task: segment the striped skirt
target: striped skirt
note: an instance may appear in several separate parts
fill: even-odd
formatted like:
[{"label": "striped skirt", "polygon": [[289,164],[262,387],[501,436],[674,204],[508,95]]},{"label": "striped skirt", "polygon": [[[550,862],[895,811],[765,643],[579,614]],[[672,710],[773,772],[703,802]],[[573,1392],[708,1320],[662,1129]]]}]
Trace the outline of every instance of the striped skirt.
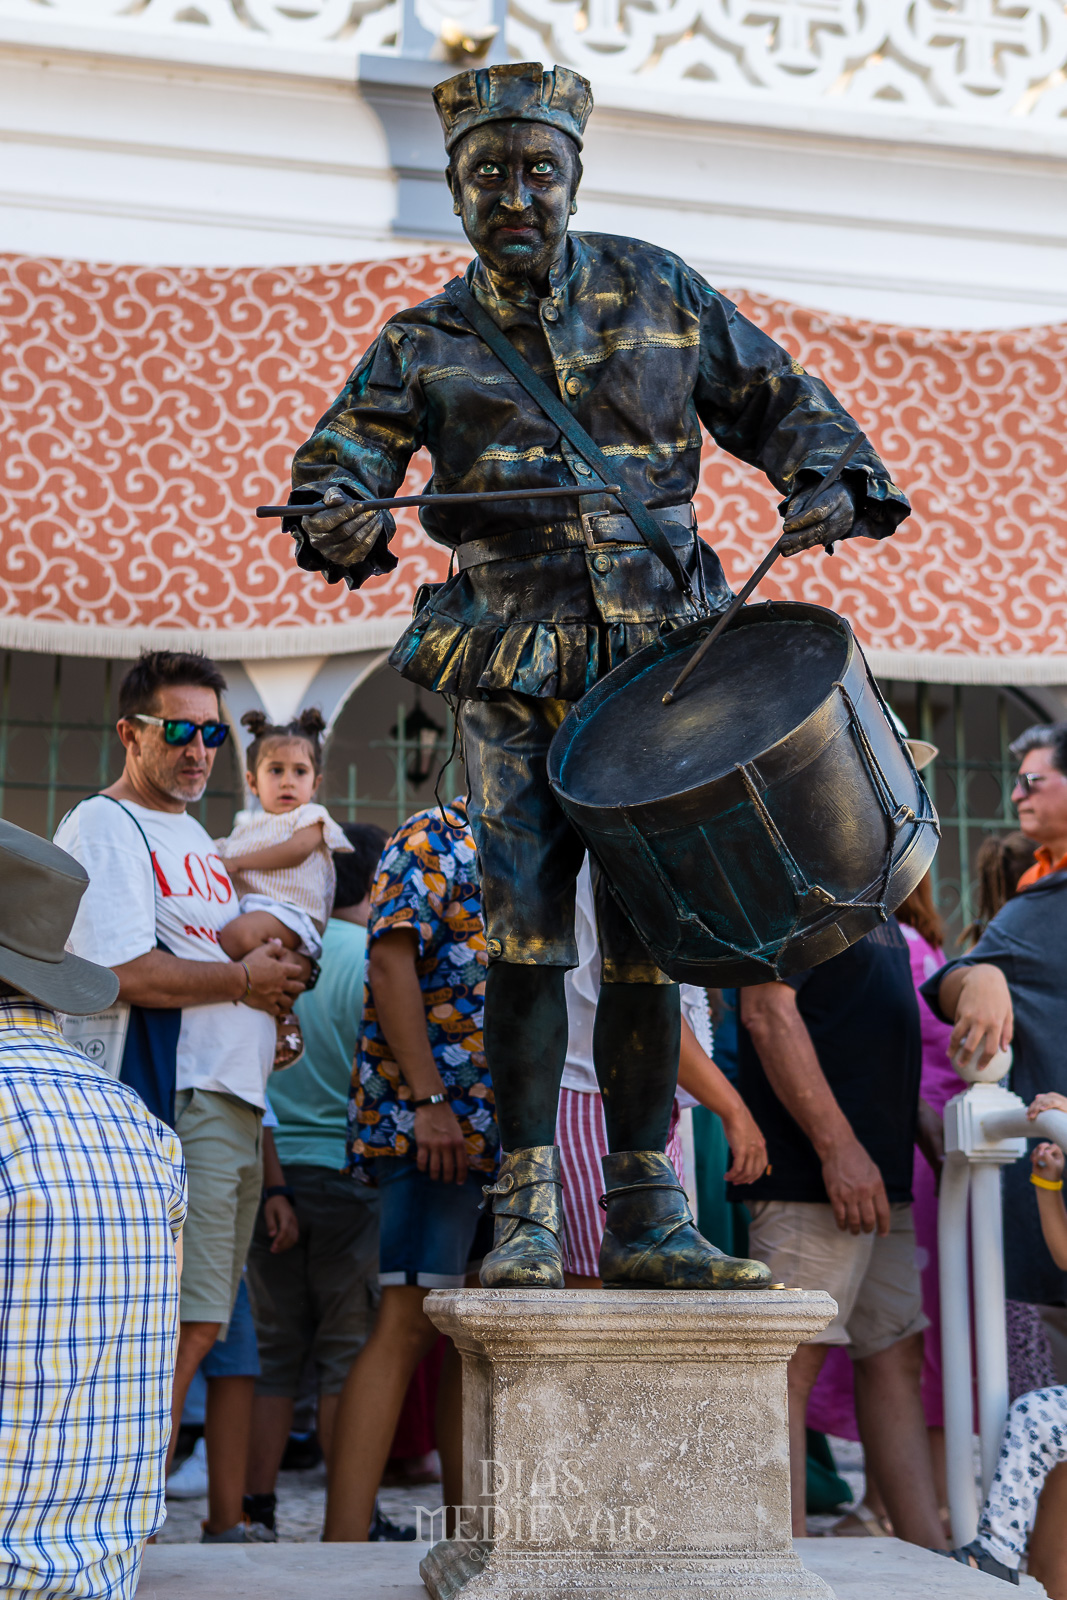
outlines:
[{"label": "striped skirt", "polygon": [[[599,1094],[565,1088],[561,1088],[556,1139],[561,1151],[563,1209],[566,1228],[564,1243],[564,1262],[567,1273],[594,1278],[599,1277],[599,1253],[604,1225],[604,1213],[599,1204],[599,1198],[605,1189],[600,1158],[607,1153],[607,1134],[602,1100]],[[684,1164],[678,1128],[679,1109],[676,1101],[672,1113],[666,1153],[682,1183],[684,1179]]]}]

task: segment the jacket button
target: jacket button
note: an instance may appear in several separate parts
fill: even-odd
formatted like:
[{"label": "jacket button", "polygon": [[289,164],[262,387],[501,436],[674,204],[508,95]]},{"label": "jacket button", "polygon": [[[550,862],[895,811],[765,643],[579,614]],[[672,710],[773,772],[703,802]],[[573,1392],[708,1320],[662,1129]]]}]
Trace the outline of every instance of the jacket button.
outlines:
[{"label": "jacket button", "polygon": [[566,380],[565,387],[567,393],[572,396],[578,396],[582,391],[582,383],[579,378],[572,376]]},{"label": "jacket button", "polygon": [[602,554],[594,557],[593,566],[596,572],[600,574],[606,574],[612,569],[612,560],[607,556]]},{"label": "jacket button", "polygon": [[560,313],[557,307],[550,302],[543,305],[542,310],[543,320],[552,324],[558,322]]},{"label": "jacket button", "polygon": [[592,475],[592,469],[587,463],[581,460],[575,460],[573,464],[573,469],[578,476],[587,477]]},{"label": "jacket button", "polygon": [[486,947],[487,953],[489,957],[495,959],[500,957],[502,953],[502,944],[500,940],[496,939],[488,939]]}]

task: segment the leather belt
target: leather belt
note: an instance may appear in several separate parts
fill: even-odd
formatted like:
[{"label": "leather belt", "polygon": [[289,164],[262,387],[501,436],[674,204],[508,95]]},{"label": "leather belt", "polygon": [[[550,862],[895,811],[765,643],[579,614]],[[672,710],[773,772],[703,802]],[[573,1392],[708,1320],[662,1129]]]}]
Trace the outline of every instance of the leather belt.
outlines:
[{"label": "leather belt", "polygon": [[[583,546],[595,551],[603,545],[617,543],[639,545],[645,543],[635,524],[625,514],[589,512],[576,519],[561,520],[465,543],[456,547],[455,556],[458,571],[502,560],[518,560]],[[669,536],[672,545],[687,549],[692,543],[696,529],[695,508],[690,502],[683,505],[654,510],[650,514]]]}]

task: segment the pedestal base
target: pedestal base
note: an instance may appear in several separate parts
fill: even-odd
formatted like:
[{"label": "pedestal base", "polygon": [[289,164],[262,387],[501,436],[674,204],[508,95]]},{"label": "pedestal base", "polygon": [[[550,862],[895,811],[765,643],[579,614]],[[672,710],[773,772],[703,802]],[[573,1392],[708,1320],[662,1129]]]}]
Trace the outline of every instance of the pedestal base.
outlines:
[{"label": "pedestal base", "polygon": [[421,1562],[419,1572],[433,1600],[450,1600],[462,1590],[464,1600],[551,1600],[565,1596],[572,1600],[639,1600],[662,1600],[676,1594],[690,1600],[829,1600],[833,1600],[832,1589],[791,1555],[758,1559],[670,1556],[649,1553],[626,1560],[586,1555],[564,1564],[489,1554],[484,1564],[469,1562],[452,1541],[442,1541]]},{"label": "pedestal base", "polygon": [[836,1309],[829,1295],[802,1291],[702,1292],[456,1290],[428,1295],[424,1309],[455,1342],[464,1360],[464,1498],[455,1538],[437,1543],[419,1567],[433,1600],[534,1600],[629,1600],[678,1593],[697,1600],[826,1600],[833,1591],[801,1565],[793,1551],[790,1524],[786,1365],[794,1349],[830,1323]]}]

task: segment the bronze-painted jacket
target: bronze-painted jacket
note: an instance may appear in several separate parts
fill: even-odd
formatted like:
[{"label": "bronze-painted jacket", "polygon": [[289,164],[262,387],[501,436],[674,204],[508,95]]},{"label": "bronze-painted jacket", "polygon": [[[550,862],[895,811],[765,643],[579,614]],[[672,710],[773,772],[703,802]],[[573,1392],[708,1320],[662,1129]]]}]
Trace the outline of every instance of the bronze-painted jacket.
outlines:
[{"label": "bronze-painted jacket", "polygon": [[[476,260],[466,272],[471,289],[540,376],[554,387],[612,463],[620,481],[652,508],[686,505],[697,489],[702,423],[718,445],[763,470],[784,496],[803,474],[820,477],[858,429],[831,392],[676,256],[641,241],[605,235],[570,236],[546,298],[504,287]],[[572,448],[441,293],[391,318],[293,463],[293,500],[309,504],[335,482],[361,498],[395,494],[414,452],[425,446],[434,462],[428,493],[563,485],[590,481]],[[430,688],[467,696],[495,688],[574,700],[618,660],[694,615],[656,558],[643,547],[616,548],[604,573],[584,548],[476,567],[451,578],[424,603],[390,659],[405,676]],[[423,509],[420,520],[432,538],[447,546],[564,520],[560,503],[525,501]],[[910,508],[874,451],[864,444],[845,473],[857,507],[856,532],[879,538],[892,532]],[[348,570],[319,557],[292,518],[299,565],[355,587],[397,565],[384,534],[366,561]],[[701,563],[708,606],[720,608],[729,595],[716,558],[702,545]],[[607,497],[588,497],[583,510],[619,511]]]}]

